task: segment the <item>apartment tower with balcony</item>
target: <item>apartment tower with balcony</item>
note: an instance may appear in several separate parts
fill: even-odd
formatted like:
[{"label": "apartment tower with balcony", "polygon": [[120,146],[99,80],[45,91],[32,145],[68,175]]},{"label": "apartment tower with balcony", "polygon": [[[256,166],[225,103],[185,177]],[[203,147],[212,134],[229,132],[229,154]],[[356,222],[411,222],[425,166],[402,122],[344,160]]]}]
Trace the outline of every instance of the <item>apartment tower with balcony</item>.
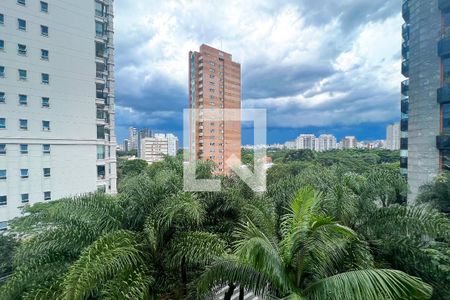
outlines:
[{"label": "apartment tower with balcony", "polygon": [[[203,44],[198,51],[189,51],[189,108],[194,109],[198,112],[190,116],[190,160],[209,160],[215,163],[217,174],[229,174],[230,166],[226,163],[228,159],[234,157],[240,160],[241,156],[241,124],[240,119],[241,97],[241,71],[240,64],[233,61],[231,55],[222,51]],[[230,119],[226,116],[229,111],[234,116]]]},{"label": "apartment tower with balcony", "polygon": [[99,190],[114,194],[116,190],[116,160],[115,156],[116,140],[114,130],[114,87],[113,0],[44,1],[26,0],[2,0],[0,4],[0,230],[6,227],[6,221],[19,215],[23,206]]},{"label": "apartment tower with balcony", "polygon": [[402,73],[407,79],[401,83],[401,139],[400,143],[401,153],[401,168],[408,180],[410,191],[407,201],[415,201],[420,186],[432,180],[443,170],[449,170],[450,132],[450,95],[449,91],[450,77],[450,0],[404,0],[402,8],[402,13],[405,23],[402,30],[403,41],[402,48]]}]

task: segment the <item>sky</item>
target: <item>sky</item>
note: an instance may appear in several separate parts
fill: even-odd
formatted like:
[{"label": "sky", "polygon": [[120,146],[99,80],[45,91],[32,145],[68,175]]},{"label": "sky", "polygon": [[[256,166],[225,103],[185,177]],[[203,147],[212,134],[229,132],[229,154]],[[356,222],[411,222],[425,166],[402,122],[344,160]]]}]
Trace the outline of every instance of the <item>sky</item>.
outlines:
[{"label": "sky", "polygon": [[[282,0],[217,1],[213,0],[115,0],[116,124],[118,143],[128,136],[128,127],[149,128],[157,132],[171,132],[182,138],[182,114],[188,103],[188,53],[204,43],[232,54],[234,60],[241,64],[241,95],[243,108],[267,108],[267,143],[280,143],[293,139],[301,133],[331,133],[340,138],[346,135],[354,135],[360,140],[385,139],[385,126],[400,119],[400,82],[404,79],[400,73],[401,57],[401,0]],[[252,144],[253,139],[250,128],[243,128],[242,144]]]}]

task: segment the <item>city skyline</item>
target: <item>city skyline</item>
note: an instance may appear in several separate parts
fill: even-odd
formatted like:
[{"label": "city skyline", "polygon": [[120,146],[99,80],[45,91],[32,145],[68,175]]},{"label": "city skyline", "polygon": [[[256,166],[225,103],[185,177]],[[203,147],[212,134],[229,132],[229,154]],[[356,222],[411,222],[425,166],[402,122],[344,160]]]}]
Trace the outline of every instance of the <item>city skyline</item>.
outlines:
[{"label": "city skyline", "polygon": [[[242,62],[242,98],[243,108],[268,108],[268,142],[273,143],[293,139],[300,132],[311,132],[317,135],[328,131],[339,139],[351,133],[363,139],[380,139],[384,136],[387,124],[399,121],[399,87],[403,76],[398,72],[401,64],[400,49],[391,45],[401,44],[401,3],[397,1],[350,1],[343,4],[331,2],[323,8],[308,1],[287,1],[281,5],[273,1],[255,2],[238,5],[232,1],[226,3],[208,3],[200,1],[194,4],[183,2],[158,3],[154,2],[139,3],[122,0],[117,2],[116,32],[117,36],[116,75],[118,79],[117,91],[117,130],[120,143],[127,135],[127,129],[131,126],[143,126],[162,131],[169,131],[181,137],[182,127],[182,112],[188,98],[186,52],[204,43],[234,54],[235,60]],[[242,130],[242,144],[250,144],[252,138],[251,129],[244,126]],[[208,25],[207,18],[216,16],[219,11],[225,13],[220,24]],[[249,12],[244,21],[237,21],[244,12]],[[330,6],[343,13],[334,16]]]}]

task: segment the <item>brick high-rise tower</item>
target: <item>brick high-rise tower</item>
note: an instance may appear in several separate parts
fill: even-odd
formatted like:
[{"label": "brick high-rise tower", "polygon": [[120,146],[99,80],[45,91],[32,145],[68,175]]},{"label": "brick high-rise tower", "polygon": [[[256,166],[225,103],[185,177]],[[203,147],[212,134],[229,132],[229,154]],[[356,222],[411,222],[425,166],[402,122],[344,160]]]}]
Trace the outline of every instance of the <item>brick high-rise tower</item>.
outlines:
[{"label": "brick high-rise tower", "polygon": [[189,56],[189,108],[198,110],[198,115],[192,115],[190,125],[190,160],[212,160],[216,165],[216,173],[228,174],[231,168],[225,162],[232,156],[241,159],[241,123],[239,119],[227,120],[227,110],[224,117],[217,120],[208,120],[207,114],[211,109],[219,111],[223,109],[241,109],[241,81],[240,64],[232,61],[232,55],[203,44],[198,51],[190,51]]}]

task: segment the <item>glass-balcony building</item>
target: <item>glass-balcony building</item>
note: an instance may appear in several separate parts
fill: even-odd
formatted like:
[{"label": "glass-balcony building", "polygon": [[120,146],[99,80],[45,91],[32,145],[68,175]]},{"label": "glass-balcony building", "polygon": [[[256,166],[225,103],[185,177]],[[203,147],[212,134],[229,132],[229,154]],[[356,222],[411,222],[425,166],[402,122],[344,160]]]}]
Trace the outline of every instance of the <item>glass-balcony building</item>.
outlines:
[{"label": "glass-balcony building", "polygon": [[407,177],[410,189],[407,201],[414,201],[419,191],[420,186],[434,179],[439,173],[449,169],[450,140],[448,135],[450,130],[450,0],[404,0],[402,6],[402,15],[405,22],[402,28],[402,43],[401,47],[402,59],[401,72],[406,78],[401,85],[401,157],[400,161],[402,173]]}]

